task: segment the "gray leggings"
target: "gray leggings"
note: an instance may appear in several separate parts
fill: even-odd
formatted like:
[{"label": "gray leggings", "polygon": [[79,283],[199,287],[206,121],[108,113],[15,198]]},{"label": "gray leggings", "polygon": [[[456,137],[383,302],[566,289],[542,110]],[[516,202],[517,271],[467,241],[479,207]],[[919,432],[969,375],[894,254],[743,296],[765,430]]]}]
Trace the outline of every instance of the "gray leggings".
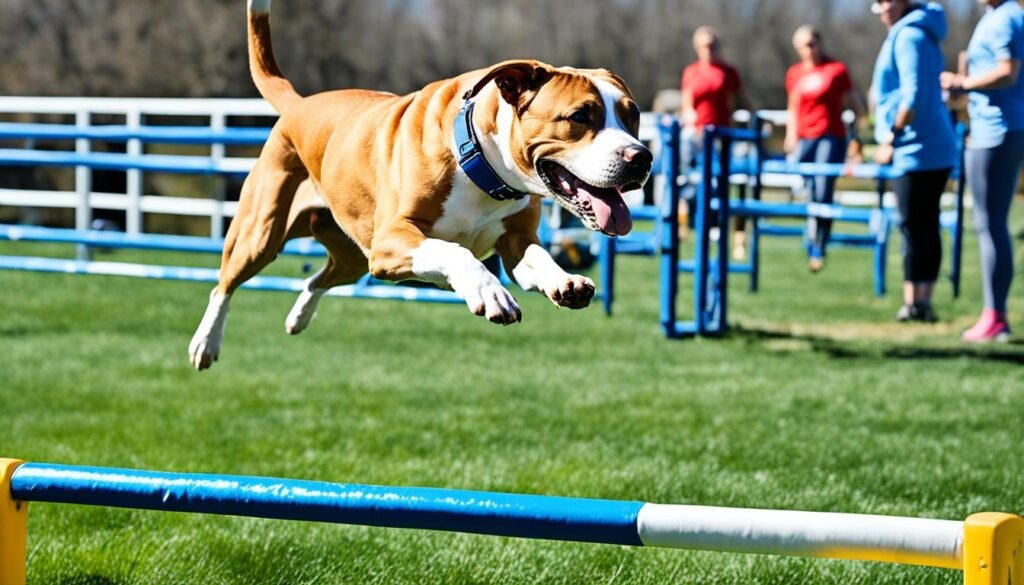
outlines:
[{"label": "gray leggings", "polygon": [[1013,244],[1009,228],[1009,212],[1024,155],[1024,131],[1014,131],[1007,134],[1001,145],[986,149],[969,149],[966,154],[966,167],[968,182],[974,197],[974,215],[980,249],[985,307],[1005,313],[1007,299],[1014,272]]}]

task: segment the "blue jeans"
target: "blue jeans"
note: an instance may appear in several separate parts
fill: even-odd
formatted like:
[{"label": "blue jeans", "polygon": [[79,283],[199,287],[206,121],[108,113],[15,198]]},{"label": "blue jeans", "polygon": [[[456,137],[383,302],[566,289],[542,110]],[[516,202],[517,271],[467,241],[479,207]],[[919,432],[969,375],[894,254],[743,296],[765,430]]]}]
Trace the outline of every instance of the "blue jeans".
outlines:
[{"label": "blue jeans", "polygon": [[[799,140],[796,155],[797,162],[832,163],[841,163],[845,161],[846,139],[840,136],[827,135],[817,138]],[[808,217],[808,236],[811,256],[824,257],[832,223],[831,219]],[[836,176],[805,176],[811,202],[833,204]]]}]

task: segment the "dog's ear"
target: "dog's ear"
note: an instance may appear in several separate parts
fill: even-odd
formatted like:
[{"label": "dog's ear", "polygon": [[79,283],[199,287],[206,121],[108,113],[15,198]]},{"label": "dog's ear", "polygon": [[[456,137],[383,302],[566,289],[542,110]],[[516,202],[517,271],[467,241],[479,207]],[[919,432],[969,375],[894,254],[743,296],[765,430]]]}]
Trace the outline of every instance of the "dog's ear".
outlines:
[{"label": "dog's ear", "polygon": [[525,95],[536,90],[551,77],[552,69],[548,66],[537,61],[527,60],[501,62],[487,72],[464,97],[468,99],[474,96],[493,80],[500,91],[503,100],[518,109],[522,107]]}]

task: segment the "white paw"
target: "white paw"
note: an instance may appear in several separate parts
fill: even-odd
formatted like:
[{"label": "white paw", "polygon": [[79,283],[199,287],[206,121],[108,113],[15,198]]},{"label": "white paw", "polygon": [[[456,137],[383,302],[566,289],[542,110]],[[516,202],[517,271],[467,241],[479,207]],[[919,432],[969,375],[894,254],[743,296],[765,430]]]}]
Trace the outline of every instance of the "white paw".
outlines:
[{"label": "white paw", "polygon": [[202,319],[189,345],[189,355],[191,364],[198,370],[208,369],[218,359],[221,345],[224,335],[229,304],[230,296],[218,296],[215,289],[211,294],[209,303]]},{"label": "white paw", "polygon": [[193,366],[198,370],[205,370],[212,366],[213,362],[218,361],[221,339],[216,339],[201,337],[197,334],[192,340],[189,347],[190,361]]},{"label": "white paw", "polygon": [[553,283],[544,288],[544,293],[555,305],[572,309],[579,309],[588,307],[595,294],[596,288],[594,282],[589,278],[579,275],[567,275],[562,280]]},{"label": "white paw", "polygon": [[324,289],[313,289],[312,291],[308,290],[302,291],[286,318],[285,325],[286,332],[291,335],[297,335],[307,328],[315,316],[320,298],[325,291]]},{"label": "white paw", "polygon": [[507,325],[521,321],[522,315],[521,310],[515,299],[508,290],[504,288],[496,278],[488,274],[491,278],[483,280],[475,286],[460,291],[470,310],[476,315],[486,317],[490,322]]}]

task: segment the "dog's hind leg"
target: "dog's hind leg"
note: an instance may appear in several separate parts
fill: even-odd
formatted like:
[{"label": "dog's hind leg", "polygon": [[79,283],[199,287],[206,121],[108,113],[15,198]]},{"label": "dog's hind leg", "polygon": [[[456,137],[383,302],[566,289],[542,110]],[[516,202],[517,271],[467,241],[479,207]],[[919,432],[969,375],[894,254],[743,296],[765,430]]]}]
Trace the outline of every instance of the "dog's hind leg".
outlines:
[{"label": "dog's hind leg", "polygon": [[218,359],[231,296],[236,289],[274,260],[283,245],[288,229],[288,220],[296,190],[308,174],[292,147],[279,131],[273,131],[262,153],[244,184],[237,213],[229,228],[222,257],[218,283],[211,293],[206,311],[189,345],[189,354],[192,365],[199,370],[207,369]]},{"label": "dog's hind leg", "polygon": [[306,329],[314,316],[321,297],[332,287],[355,282],[368,271],[368,261],[362,250],[339,227],[327,209],[319,209],[311,212],[309,225],[314,237],[328,249],[329,256],[325,267],[306,281],[303,289],[288,315],[285,324],[286,332],[293,335],[300,333]]}]

